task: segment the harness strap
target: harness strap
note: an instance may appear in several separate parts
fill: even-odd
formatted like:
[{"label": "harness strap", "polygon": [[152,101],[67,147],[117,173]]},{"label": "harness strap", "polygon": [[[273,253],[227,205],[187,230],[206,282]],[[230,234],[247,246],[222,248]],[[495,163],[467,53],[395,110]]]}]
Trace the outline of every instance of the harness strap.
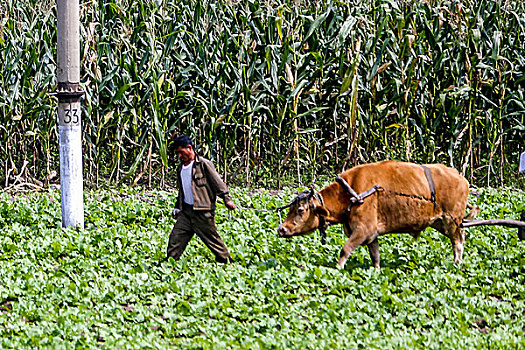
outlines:
[{"label": "harness strap", "polygon": [[379,185],[376,185],[366,191],[360,194],[359,196],[363,199],[371,195],[377,191],[378,191],[383,188]]},{"label": "harness strap", "polygon": [[423,165],[420,165],[423,169],[428,183],[431,194],[431,202],[435,203],[436,201],[436,190],[435,185],[431,172],[429,168]]},{"label": "harness strap", "polygon": [[321,236],[321,244],[324,245],[325,245],[327,241],[326,232],[327,227],[326,223],[326,219],[321,215],[319,215],[319,226],[318,228],[320,232]]},{"label": "harness strap", "polygon": [[322,206],[324,206],[324,200],[322,196],[318,191],[316,194],[315,192],[314,198],[318,200],[319,204]]},{"label": "harness strap", "polygon": [[[321,215],[319,215],[319,224],[318,228],[321,235],[321,245],[325,245],[327,241],[326,232],[327,226],[325,217]],[[318,192],[314,194],[314,199],[317,199],[320,205],[324,207],[324,200],[322,195]],[[315,206],[312,200],[311,204],[313,208],[314,207],[315,209]]]},{"label": "harness strap", "polygon": [[364,202],[363,200],[369,196],[373,194],[383,188],[379,185],[376,185],[362,193],[358,194],[357,193],[342,177],[338,176],[336,178],[336,182],[337,182],[342,185],[344,189],[345,189],[350,193],[351,197],[351,204],[347,210],[349,211],[352,205],[357,204],[363,204]]},{"label": "harness strap", "polygon": [[337,176],[335,180],[338,183],[343,186],[343,188],[347,190],[347,192],[349,192],[351,196],[351,200],[352,204],[358,203],[359,204],[363,204],[363,199],[361,195],[357,194],[357,192],[349,185],[347,181],[342,178],[341,176]]}]

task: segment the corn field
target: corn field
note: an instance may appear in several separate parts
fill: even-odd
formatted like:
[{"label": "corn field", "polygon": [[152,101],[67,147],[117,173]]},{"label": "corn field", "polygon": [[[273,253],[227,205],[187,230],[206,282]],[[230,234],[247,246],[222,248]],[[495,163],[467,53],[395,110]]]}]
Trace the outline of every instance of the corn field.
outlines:
[{"label": "corn field", "polygon": [[[81,84],[85,94],[83,102],[83,147],[86,184],[95,186],[102,182],[156,185],[171,181],[175,160],[170,149],[170,135],[185,133],[195,138],[199,153],[214,160],[228,182],[277,187],[284,181],[307,183],[322,175],[330,176],[357,164],[390,158],[418,162],[443,162],[460,170],[473,184],[487,186],[516,184],[518,153],[525,151],[525,2],[518,0],[495,1],[467,0],[445,1],[345,0],[341,1],[313,0],[236,1],[178,0],[111,1],[81,0]],[[5,187],[18,181],[39,184],[50,181],[59,169],[56,100],[51,94],[56,88],[56,2],[48,0],[3,0],[0,6],[0,186]]]}]

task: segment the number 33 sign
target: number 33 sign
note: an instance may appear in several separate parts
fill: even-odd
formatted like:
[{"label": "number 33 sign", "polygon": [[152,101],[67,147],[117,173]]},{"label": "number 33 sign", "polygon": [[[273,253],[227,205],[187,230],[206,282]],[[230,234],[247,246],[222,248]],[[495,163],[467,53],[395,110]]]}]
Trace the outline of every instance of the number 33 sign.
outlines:
[{"label": "number 33 sign", "polygon": [[81,112],[80,102],[73,102],[69,103],[59,104],[58,112],[59,122],[59,126],[81,126],[80,122]]}]

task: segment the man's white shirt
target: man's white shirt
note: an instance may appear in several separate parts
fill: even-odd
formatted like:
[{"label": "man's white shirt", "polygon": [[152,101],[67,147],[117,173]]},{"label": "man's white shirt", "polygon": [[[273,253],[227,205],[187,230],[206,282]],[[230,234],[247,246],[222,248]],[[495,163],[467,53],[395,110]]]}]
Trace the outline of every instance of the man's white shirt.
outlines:
[{"label": "man's white shirt", "polygon": [[193,193],[192,188],[192,174],[194,161],[191,161],[191,163],[187,165],[183,165],[182,167],[181,174],[182,185],[184,196],[184,201],[186,204],[193,205],[194,203]]}]

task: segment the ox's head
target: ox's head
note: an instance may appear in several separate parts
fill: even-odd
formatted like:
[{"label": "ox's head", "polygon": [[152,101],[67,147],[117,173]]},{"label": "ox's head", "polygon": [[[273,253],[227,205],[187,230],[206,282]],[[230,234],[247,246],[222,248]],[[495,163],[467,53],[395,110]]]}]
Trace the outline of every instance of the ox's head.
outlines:
[{"label": "ox's head", "polygon": [[281,237],[289,237],[309,234],[315,231],[316,229],[324,227],[324,215],[326,215],[326,209],[318,204],[320,197],[316,198],[315,190],[312,187],[299,194],[293,201],[279,209],[290,208],[287,216],[283,223],[278,227],[278,232]]}]

